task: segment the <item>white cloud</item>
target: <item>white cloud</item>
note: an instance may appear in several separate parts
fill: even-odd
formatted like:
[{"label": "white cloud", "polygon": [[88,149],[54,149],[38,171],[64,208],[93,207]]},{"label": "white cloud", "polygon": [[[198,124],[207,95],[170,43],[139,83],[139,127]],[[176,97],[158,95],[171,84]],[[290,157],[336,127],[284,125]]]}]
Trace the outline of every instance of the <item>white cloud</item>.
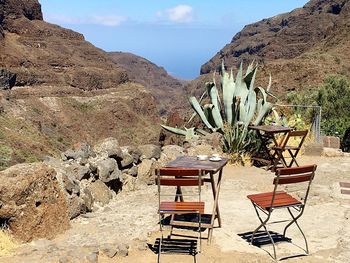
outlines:
[{"label": "white cloud", "polygon": [[124,22],[128,20],[128,18],[124,16],[111,15],[105,16],[99,16],[77,17],[72,17],[64,15],[55,15],[57,14],[52,15],[48,14],[50,15],[45,16],[45,20],[49,22],[60,24],[91,24],[109,26],[118,26],[122,24]]},{"label": "white cloud", "polygon": [[107,26],[118,26],[127,20],[127,17],[121,16],[117,16],[114,15],[110,16],[96,16],[92,17],[92,23],[97,24],[99,24]]},{"label": "white cloud", "polygon": [[158,11],[157,14],[158,17],[164,18],[164,17],[169,20],[176,23],[188,23],[192,21],[193,21],[193,9],[191,6],[187,5],[179,5],[173,8],[167,9],[163,11]]}]

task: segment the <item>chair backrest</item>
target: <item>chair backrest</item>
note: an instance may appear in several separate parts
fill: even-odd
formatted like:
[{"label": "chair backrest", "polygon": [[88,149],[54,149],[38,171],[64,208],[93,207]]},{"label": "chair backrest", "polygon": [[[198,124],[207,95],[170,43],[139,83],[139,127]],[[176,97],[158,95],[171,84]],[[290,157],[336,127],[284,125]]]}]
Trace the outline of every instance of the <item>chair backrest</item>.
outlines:
[{"label": "chair backrest", "polygon": [[[201,202],[201,187],[204,183],[202,176],[206,173],[199,169],[168,168],[164,167],[155,171],[157,178],[159,208],[161,202],[161,198],[167,196],[175,197],[175,201],[184,201],[183,196],[197,196],[199,202]],[[192,193],[193,194],[185,194],[181,188],[183,186],[191,186],[193,189],[196,185],[198,190],[196,194]],[[176,193],[165,194],[161,191],[162,186],[176,186]]]},{"label": "chair backrest", "polygon": [[161,168],[156,170],[157,180],[158,185],[171,186],[196,186],[203,185],[202,175],[203,175],[202,171],[199,169],[194,169],[174,168]]},{"label": "chair backrest", "polygon": [[306,137],[308,133],[308,130],[296,130],[292,131],[289,131],[286,136],[283,140],[282,144],[282,148],[284,148],[290,145],[287,143],[289,143],[291,138],[299,138],[300,140],[298,146],[292,145],[295,147],[299,149],[300,149],[303,144]]},{"label": "chair backrest", "polygon": [[288,168],[283,168],[277,169],[275,173],[276,177],[274,178],[273,183],[275,185],[274,192],[274,196],[275,196],[278,185],[293,184],[308,182],[304,197],[303,196],[302,200],[305,206],[307,199],[308,196],[311,183],[314,178],[315,172],[317,167],[316,163],[312,165],[308,165],[296,167]]}]

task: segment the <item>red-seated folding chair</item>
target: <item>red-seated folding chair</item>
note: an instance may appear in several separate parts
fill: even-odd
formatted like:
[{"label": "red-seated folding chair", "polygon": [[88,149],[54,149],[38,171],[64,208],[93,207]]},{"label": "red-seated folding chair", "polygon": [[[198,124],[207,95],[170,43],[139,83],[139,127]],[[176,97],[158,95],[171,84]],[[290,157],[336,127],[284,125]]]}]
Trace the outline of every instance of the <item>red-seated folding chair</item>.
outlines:
[{"label": "red-seated folding chair", "polygon": [[[308,165],[292,168],[281,168],[276,171],[276,176],[273,181],[274,187],[274,191],[272,192],[249,195],[247,197],[251,200],[261,224],[253,232],[250,239],[251,244],[253,244],[255,235],[259,229],[263,228],[268,236],[273,246],[274,255],[274,259],[277,260],[275,243],[270,233],[267,228],[267,225],[271,217],[272,212],[277,209],[287,209],[292,219],[289,222],[284,229],[283,236],[285,238],[287,229],[294,223],[300,231],[304,239],[306,248],[305,251],[307,255],[309,253],[307,241],[303,232],[297,221],[303,215],[309,192],[311,183],[315,175],[316,165]],[[284,191],[277,191],[278,186],[288,184],[297,184],[300,183],[306,183],[304,197],[300,199],[296,198]],[[263,220],[260,215],[259,211],[266,215],[266,219]],[[291,209],[295,209],[293,214]]]},{"label": "red-seated folding chair", "polygon": [[[204,214],[205,203],[201,201],[201,188],[204,182],[202,178],[205,173],[198,169],[167,168],[161,168],[156,170],[158,188],[159,204],[159,220],[161,235],[159,243],[158,262],[160,262],[160,255],[162,252],[162,248],[163,240],[165,244],[170,243],[171,236],[173,227],[171,225],[171,230],[169,238],[164,240],[163,231],[163,224],[165,215],[173,215],[196,214],[196,218],[198,219],[198,227],[196,228],[198,232],[198,242],[196,242],[194,255],[200,252],[201,246],[201,215]],[[172,186],[176,188],[175,201],[174,201],[174,192],[168,192],[168,194],[164,193],[163,186]],[[179,187],[190,187],[195,188],[191,194],[185,194],[184,191],[179,191]],[[185,195],[187,200],[188,196],[197,196],[196,200],[188,201],[183,201]],[[167,200],[161,200],[167,196]],[[173,201],[169,201],[172,196]],[[172,252],[176,252],[175,248]],[[199,243],[199,250],[197,246]],[[177,242],[181,242],[176,240],[175,240]],[[181,240],[182,243],[184,240]]]}]

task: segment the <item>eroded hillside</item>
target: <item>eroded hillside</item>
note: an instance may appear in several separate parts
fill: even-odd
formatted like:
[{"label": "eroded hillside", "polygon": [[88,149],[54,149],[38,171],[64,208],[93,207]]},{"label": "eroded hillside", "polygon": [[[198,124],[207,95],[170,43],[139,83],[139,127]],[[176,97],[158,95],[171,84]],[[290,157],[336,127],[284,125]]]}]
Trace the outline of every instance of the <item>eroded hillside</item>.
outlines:
[{"label": "eroded hillside", "polygon": [[[158,141],[160,120],[158,106],[152,94],[143,86],[129,80],[127,71],[120,67],[109,58],[108,54],[84,40],[83,35],[46,22],[42,20],[41,6],[37,0],[0,0],[0,68],[16,75],[15,87],[11,90],[0,90],[1,105],[0,122],[0,152],[1,156],[0,165],[4,167],[20,162],[29,162],[41,159],[46,155],[55,155],[78,141],[86,141],[92,143],[111,136],[119,139],[121,145],[130,144],[138,144]],[[1,83],[6,83],[9,74],[7,73],[0,77]]]},{"label": "eroded hillside", "polygon": [[201,67],[201,75],[217,70],[223,59],[228,67],[237,67],[241,61],[246,62],[256,61],[261,65],[260,76],[260,85],[266,85],[268,78],[268,73],[272,74],[275,92],[281,92],[280,95],[289,90],[305,88],[321,83],[328,74],[340,74],[350,78],[350,58],[348,54],[350,39],[350,0],[312,0],[302,8],[248,25],[233,37],[232,41],[221,50],[209,61]]}]

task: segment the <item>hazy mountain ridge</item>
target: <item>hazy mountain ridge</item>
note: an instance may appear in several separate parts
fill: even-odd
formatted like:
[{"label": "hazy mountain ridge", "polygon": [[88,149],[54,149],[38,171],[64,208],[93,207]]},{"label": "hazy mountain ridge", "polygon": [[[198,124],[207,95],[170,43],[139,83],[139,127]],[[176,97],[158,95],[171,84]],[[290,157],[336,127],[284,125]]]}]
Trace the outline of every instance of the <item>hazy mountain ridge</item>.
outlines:
[{"label": "hazy mountain ridge", "polygon": [[112,60],[119,66],[127,71],[129,76],[130,80],[140,83],[146,87],[150,91],[160,104],[161,113],[166,113],[175,108],[179,107],[185,99],[184,94],[184,89],[186,85],[186,81],[179,80],[169,75],[165,69],[144,58],[128,52],[110,52],[109,55]]}]

